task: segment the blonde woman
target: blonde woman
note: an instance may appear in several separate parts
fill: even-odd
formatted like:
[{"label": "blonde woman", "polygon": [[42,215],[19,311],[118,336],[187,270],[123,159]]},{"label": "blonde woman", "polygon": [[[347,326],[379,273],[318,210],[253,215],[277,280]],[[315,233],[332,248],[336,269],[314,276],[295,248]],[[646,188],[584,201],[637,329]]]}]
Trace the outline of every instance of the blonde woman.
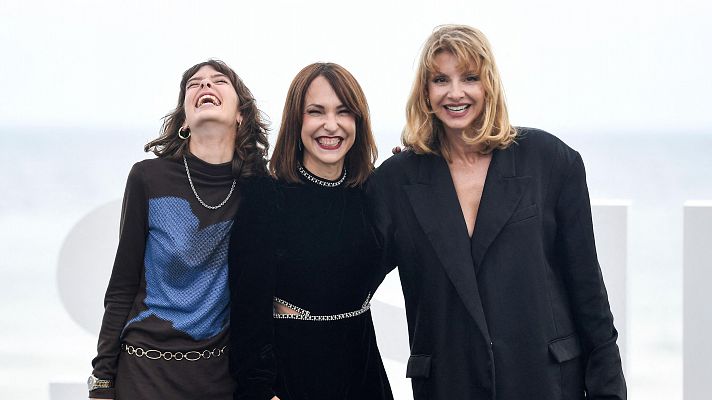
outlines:
[{"label": "blonde woman", "polygon": [[584,168],[580,155],[554,136],[538,129],[516,128],[510,124],[500,78],[489,43],[481,32],[466,25],[438,26],[425,43],[406,111],[407,119],[402,141],[411,150],[394,156],[378,168],[368,187],[388,269],[398,267],[405,297],[411,349],[406,375],[412,379],[415,400],[434,399],[626,399],[626,390],[613,321],[596,254]]}]

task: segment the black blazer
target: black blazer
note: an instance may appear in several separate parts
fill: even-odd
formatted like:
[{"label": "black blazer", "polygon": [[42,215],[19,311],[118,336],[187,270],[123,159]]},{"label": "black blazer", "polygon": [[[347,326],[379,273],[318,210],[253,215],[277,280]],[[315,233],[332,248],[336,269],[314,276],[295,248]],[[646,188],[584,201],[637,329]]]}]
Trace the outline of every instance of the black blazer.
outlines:
[{"label": "black blazer", "polygon": [[534,399],[626,399],[626,390],[611,312],[596,255],[589,199],[583,163],[579,154],[552,135],[539,130],[520,128],[517,142],[505,150],[495,150],[487,175],[473,236],[470,240],[446,161],[437,155],[419,155],[409,151],[391,157],[379,167],[367,186],[374,213],[374,221],[384,246],[386,272],[398,265],[406,306],[411,352],[407,368],[416,400],[490,399],[507,400]]}]

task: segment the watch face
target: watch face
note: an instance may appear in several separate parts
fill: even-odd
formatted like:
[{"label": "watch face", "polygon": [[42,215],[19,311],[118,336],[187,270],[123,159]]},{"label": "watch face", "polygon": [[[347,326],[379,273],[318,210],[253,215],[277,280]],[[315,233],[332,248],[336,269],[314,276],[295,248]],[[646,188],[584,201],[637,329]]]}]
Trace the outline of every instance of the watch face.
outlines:
[{"label": "watch face", "polygon": [[108,389],[114,387],[114,381],[107,379],[100,379],[93,375],[89,375],[89,379],[87,379],[87,386],[89,386],[89,390],[100,389]]},{"label": "watch face", "polygon": [[112,388],[113,386],[113,381],[111,380],[100,379],[96,378],[93,374],[88,378],[87,383],[88,387],[90,391],[93,390],[101,388]]}]

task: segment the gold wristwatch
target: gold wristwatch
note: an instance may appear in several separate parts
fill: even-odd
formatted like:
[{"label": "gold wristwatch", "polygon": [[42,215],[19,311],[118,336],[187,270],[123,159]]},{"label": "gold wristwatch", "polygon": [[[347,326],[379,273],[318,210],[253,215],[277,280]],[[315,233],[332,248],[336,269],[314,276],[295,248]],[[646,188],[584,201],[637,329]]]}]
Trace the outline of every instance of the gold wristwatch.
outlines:
[{"label": "gold wristwatch", "polygon": [[92,374],[88,379],[87,383],[89,391],[91,391],[97,389],[101,389],[112,388],[113,386],[113,381],[111,380],[103,379],[99,379]]}]

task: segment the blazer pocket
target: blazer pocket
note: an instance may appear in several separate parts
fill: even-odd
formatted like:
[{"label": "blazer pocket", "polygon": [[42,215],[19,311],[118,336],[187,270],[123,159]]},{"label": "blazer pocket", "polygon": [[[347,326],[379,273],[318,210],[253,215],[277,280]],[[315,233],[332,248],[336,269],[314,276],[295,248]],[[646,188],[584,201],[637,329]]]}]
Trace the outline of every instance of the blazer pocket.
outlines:
[{"label": "blazer pocket", "polygon": [[549,351],[556,361],[556,362],[561,363],[574,359],[582,354],[582,350],[578,336],[574,333],[565,337],[553,340],[548,344]]},{"label": "blazer pocket", "polygon": [[510,224],[522,221],[527,219],[532,218],[538,215],[538,209],[537,204],[531,204],[515,211],[511,216],[507,222],[507,224]]},{"label": "blazer pocket", "polygon": [[406,376],[408,378],[428,378],[430,374],[431,364],[431,355],[421,355],[410,355],[407,365]]}]

